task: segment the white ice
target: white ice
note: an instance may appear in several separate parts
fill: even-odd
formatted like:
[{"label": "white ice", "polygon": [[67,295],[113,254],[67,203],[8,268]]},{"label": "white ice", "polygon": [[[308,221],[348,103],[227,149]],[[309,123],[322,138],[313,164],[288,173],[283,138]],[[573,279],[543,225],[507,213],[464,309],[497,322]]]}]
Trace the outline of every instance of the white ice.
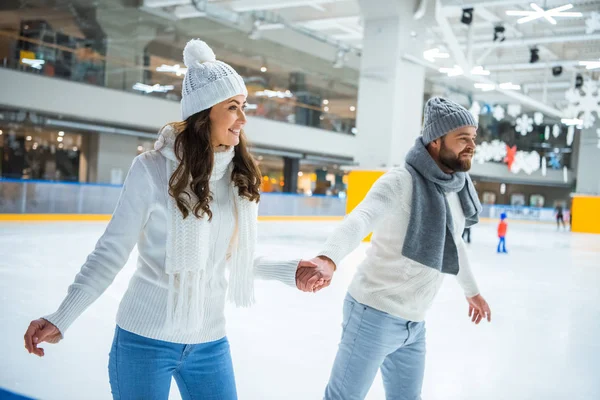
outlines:
[{"label": "white ice", "polygon": [[[427,359],[423,396],[425,400],[539,399],[600,400],[600,236],[557,232],[554,225],[510,222],[507,240],[508,255],[496,254],[495,222],[474,227],[469,252],[479,285],[492,308],[492,324],[472,325],[467,316],[467,304],[455,280],[448,276],[427,317]],[[6,223],[0,225],[0,296],[2,300],[0,323],[0,387],[40,399],[110,399],[107,366],[117,306],[135,266],[136,250],[112,286],[73,325],[58,345],[45,345],[46,356],[41,359],[27,353],[23,345],[23,334],[30,320],[53,311],[59,304],[73,278],[103,230],[105,223]],[[258,304],[251,309],[228,309],[228,335],[231,342],[239,395],[241,400],[304,400],[321,399],[336,351],[340,333],[342,302],[348,285],[367,246],[363,244],[342,263],[331,287],[317,294],[305,294],[274,282],[257,282]],[[259,224],[259,253],[276,257],[312,257],[337,223],[263,222]],[[379,375],[371,388],[368,399],[385,399]],[[180,399],[173,382],[171,399]]]}]

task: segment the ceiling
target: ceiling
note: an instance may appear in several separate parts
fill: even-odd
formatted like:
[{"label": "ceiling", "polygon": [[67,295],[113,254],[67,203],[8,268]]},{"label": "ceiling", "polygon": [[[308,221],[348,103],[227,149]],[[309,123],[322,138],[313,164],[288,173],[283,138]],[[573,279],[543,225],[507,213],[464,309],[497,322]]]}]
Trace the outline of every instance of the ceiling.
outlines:
[{"label": "ceiling", "polygon": [[[121,30],[126,45],[132,34],[131,26],[152,26],[154,41],[182,48],[189,37],[199,37],[218,49],[219,57],[239,65],[258,66],[266,62],[284,80],[291,71],[304,71],[311,85],[331,90],[348,99],[342,107],[354,104],[357,93],[364,22],[358,0],[101,0],[92,3],[105,16],[105,21],[112,21],[109,28],[113,37]],[[530,0],[438,0],[436,21],[425,29],[426,50],[437,48],[450,54],[449,58],[429,62],[424,59],[414,60],[427,68],[428,87],[447,93],[457,94],[491,103],[500,102],[520,102],[530,109],[562,110],[566,106],[564,91],[573,84],[576,73],[582,73],[585,79],[595,74],[578,65],[578,61],[598,61],[600,57],[600,29],[586,34],[586,20],[594,12],[600,12],[600,0],[573,0],[571,12],[582,12],[583,18],[556,18],[558,24],[552,25],[543,18],[523,24],[515,22],[519,17],[507,16],[506,11],[530,10]],[[456,64],[470,67],[480,65],[492,73],[485,77],[462,76],[450,78],[439,72],[439,67],[451,67]],[[90,1],[70,1],[12,0],[23,8],[46,6],[55,10],[74,4],[89,6]],[[497,91],[485,92],[474,88],[474,80],[496,83],[510,82],[521,85],[521,89],[513,93]],[[468,26],[460,22],[464,7],[474,7],[473,23]],[[500,24],[505,27],[506,40],[498,44],[493,41],[494,27]],[[537,0],[545,10],[564,5],[567,0]],[[530,49],[535,46],[539,49],[539,62],[530,63]],[[563,66],[562,74],[553,77],[550,69],[554,66]],[[340,68],[332,67],[337,60]]]}]

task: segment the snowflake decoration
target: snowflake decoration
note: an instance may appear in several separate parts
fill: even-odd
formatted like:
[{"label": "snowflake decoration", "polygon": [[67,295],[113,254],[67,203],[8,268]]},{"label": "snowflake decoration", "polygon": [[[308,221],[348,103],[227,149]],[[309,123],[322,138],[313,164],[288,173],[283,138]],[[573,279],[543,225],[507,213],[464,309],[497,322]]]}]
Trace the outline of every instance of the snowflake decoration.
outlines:
[{"label": "snowflake decoration", "polygon": [[582,119],[584,128],[591,128],[597,118],[592,114],[595,113],[600,117],[600,84],[598,80],[586,80],[581,89],[576,88],[572,88],[566,91],[565,96],[569,104],[565,111],[569,117]]},{"label": "snowflake decoration", "polygon": [[554,138],[558,138],[561,132],[561,129],[559,125],[558,124],[554,124],[552,130],[552,136],[553,134]]},{"label": "snowflake decoration", "polygon": [[526,134],[533,131],[533,119],[528,116],[524,113],[522,116],[516,119],[516,125],[515,130],[521,134],[523,136],[528,135]]},{"label": "snowflake decoration", "polygon": [[541,170],[542,176],[546,176],[547,172],[547,160],[545,156],[543,158],[542,156],[542,161]]},{"label": "snowflake decoration", "polygon": [[521,105],[519,104],[509,104],[507,110],[508,115],[509,115],[514,118],[516,118],[521,112]]},{"label": "snowflake decoration", "polygon": [[550,155],[549,166],[553,169],[560,169],[561,167],[561,163],[562,157],[560,153],[551,153]]},{"label": "snowflake decoration", "polygon": [[535,112],[533,118],[535,125],[541,125],[543,122],[544,117],[543,113],[539,112]]},{"label": "snowflake decoration", "polygon": [[498,121],[502,120],[505,116],[505,111],[503,107],[499,105],[496,105],[493,110],[493,117]]},{"label": "snowflake decoration", "polygon": [[523,151],[518,151],[515,156],[511,168],[510,167],[511,172],[516,174],[520,172],[521,170],[530,176],[534,172],[540,169],[541,158],[538,152],[534,151],[529,152]]},{"label": "snowflake decoration", "polygon": [[480,104],[476,101],[475,100],[472,104],[470,109],[469,110],[473,116],[477,123],[478,121],[479,123],[479,116],[481,112],[481,108]]},{"label": "snowflake decoration", "polygon": [[477,146],[474,157],[474,161],[482,164],[489,161],[494,161],[499,162],[503,161],[506,155],[506,144],[503,142],[498,140],[494,140],[491,142],[484,142]]},{"label": "snowflake decoration", "polygon": [[571,146],[573,142],[575,130],[575,126],[569,126],[566,140],[566,144],[569,146]]},{"label": "snowflake decoration", "polygon": [[589,18],[585,21],[586,25],[586,32],[587,34],[591,34],[597,30],[599,30],[600,32],[600,13],[594,12],[592,12]]},{"label": "snowflake decoration", "polygon": [[545,138],[546,141],[549,140],[550,134],[550,126],[547,125],[545,128],[545,134],[544,132]]}]

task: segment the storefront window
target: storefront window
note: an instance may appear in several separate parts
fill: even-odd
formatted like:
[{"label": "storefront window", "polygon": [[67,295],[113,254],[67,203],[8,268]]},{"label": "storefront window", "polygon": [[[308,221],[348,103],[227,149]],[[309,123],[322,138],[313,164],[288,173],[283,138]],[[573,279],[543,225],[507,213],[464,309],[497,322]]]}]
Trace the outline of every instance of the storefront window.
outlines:
[{"label": "storefront window", "polygon": [[10,124],[5,126],[0,126],[0,138],[1,174],[2,178],[62,181],[79,181],[80,173],[80,159],[82,143],[82,135],[77,133],[22,124]]}]

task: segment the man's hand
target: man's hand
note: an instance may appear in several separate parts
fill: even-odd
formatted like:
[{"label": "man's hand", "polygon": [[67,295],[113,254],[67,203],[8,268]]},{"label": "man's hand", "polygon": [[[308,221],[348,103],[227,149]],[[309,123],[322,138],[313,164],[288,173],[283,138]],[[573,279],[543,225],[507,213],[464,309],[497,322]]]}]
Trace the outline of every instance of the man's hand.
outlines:
[{"label": "man's hand", "polygon": [[485,299],[479,294],[470,298],[466,298],[469,304],[469,316],[474,323],[477,324],[483,319],[487,319],[491,323],[491,311],[489,306]]},{"label": "man's hand", "polygon": [[[302,261],[299,265],[296,275],[296,283],[298,288],[303,291],[309,291],[316,292],[328,286],[331,282],[332,277],[336,267],[332,260],[324,256],[320,256],[304,262],[310,264],[302,267]],[[311,265],[317,265],[315,267]]]}]

